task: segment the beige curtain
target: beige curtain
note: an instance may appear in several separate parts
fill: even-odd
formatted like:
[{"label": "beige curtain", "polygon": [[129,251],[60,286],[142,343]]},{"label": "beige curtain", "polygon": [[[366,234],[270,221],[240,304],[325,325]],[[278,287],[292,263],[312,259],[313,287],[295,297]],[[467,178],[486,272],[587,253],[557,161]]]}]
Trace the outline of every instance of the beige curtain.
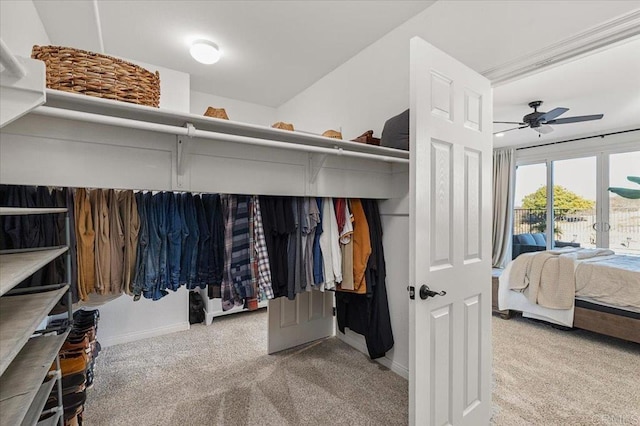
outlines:
[{"label": "beige curtain", "polygon": [[492,262],[493,267],[499,268],[504,266],[506,260],[511,258],[508,255],[511,249],[511,235],[512,231],[515,175],[515,151],[512,149],[493,150],[493,205]]}]

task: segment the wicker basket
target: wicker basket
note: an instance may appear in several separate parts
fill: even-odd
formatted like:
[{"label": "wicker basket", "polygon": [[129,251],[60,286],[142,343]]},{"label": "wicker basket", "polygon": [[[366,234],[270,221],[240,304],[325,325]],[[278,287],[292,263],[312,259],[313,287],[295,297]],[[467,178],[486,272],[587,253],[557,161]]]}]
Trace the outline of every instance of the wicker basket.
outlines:
[{"label": "wicker basket", "polygon": [[46,65],[46,87],[53,89],[155,107],[159,107],[160,97],[160,81],[158,72],[154,73],[134,64],[113,57],[72,48],[55,46],[36,46],[32,49],[32,58],[44,61]]},{"label": "wicker basket", "polygon": [[205,112],[204,115],[208,117],[217,118],[222,119],[229,120],[229,118],[224,108],[216,108],[209,106]]}]

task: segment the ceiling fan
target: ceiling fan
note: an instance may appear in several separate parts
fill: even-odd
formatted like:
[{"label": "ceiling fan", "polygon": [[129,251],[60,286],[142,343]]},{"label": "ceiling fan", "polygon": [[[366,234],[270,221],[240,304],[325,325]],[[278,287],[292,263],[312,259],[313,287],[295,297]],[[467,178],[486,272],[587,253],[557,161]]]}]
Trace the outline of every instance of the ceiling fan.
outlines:
[{"label": "ceiling fan", "polygon": [[561,118],[556,118],[569,110],[568,108],[560,107],[554,109],[548,112],[540,112],[536,109],[541,106],[543,101],[533,101],[528,104],[535,111],[526,115],[522,118],[522,122],[494,121],[493,124],[514,124],[520,126],[494,133],[494,135],[520,129],[529,127],[541,134],[546,134],[552,132],[553,128],[549,125],[574,123],[586,121],[598,120],[603,118],[603,114],[580,116]]}]

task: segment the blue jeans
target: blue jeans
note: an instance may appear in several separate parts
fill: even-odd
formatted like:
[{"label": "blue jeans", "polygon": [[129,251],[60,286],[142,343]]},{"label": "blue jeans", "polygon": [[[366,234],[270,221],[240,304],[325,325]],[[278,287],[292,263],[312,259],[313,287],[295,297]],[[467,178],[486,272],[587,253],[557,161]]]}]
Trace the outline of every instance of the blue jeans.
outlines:
[{"label": "blue jeans", "polygon": [[183,222],[181,218],[179,204],[179,195],[174,193],[168,192],[165,196],[167,203],[167,214],[166,218],[167,226],[167,249],[166,253],[167,265],[168,286],[172,291],[177,291],[180,285],[182,244],[183,234]]},{"label": "blue jeans", "polygon": [[168,293],[161,287],[163,274],[166,274],[166,243],[164,245],[164,261],[162,257],[163,244],[162,233],[164,232],[166,242],[166,217],[163,201],[163,194],[159,193],[152,196],[147,212],[149,235],[149,242],[145,265],[146,265],[145,276],[145,286],[143,294],[145,298],[158,300]]},{"label": "blue jeans", "polygon": [[139,217],[140,217],[140,225],[136,258],[135,275],[133,279],[132,289],[134,296],[134,300],[138,300],[145,289],[146,279],[146,266],[149,243],[148,210],[151,200],[151,193],[145,193],[139,192],[135,194]]},{"label": "blue jeans", "polygon": [[184,193],[180,195],[179,203],[179,207],[182,225],[182,247],[180,277],[180,285],[185,285],[189,289],[194,289],[196,286],[197,260],[198,252],[199,232],[194,197],[189,193]]},{"label": "blue jeans", "polygon": [[205,289],[208,282],[208,278],[210,243],[210,235],[208,223],[202,197],[197,196],[194,197],[199,233],[197,260],[197,275],[195,285]]}]

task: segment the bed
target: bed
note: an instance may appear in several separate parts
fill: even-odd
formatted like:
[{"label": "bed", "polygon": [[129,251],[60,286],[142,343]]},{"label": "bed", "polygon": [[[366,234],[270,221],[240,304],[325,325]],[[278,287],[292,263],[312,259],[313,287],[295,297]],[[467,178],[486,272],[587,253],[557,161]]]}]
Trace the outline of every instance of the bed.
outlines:
[{"label": "bed", "polygon": [[498,292],[498,306],[500,310],[522,311],[523,317],[541,320],[566,327],[579,328],[635,342],[640,343],[640,257],[635,256],[615,255],[610,250],[568,248],[557,250],[523,254],[508,265],[500,276]]}]

